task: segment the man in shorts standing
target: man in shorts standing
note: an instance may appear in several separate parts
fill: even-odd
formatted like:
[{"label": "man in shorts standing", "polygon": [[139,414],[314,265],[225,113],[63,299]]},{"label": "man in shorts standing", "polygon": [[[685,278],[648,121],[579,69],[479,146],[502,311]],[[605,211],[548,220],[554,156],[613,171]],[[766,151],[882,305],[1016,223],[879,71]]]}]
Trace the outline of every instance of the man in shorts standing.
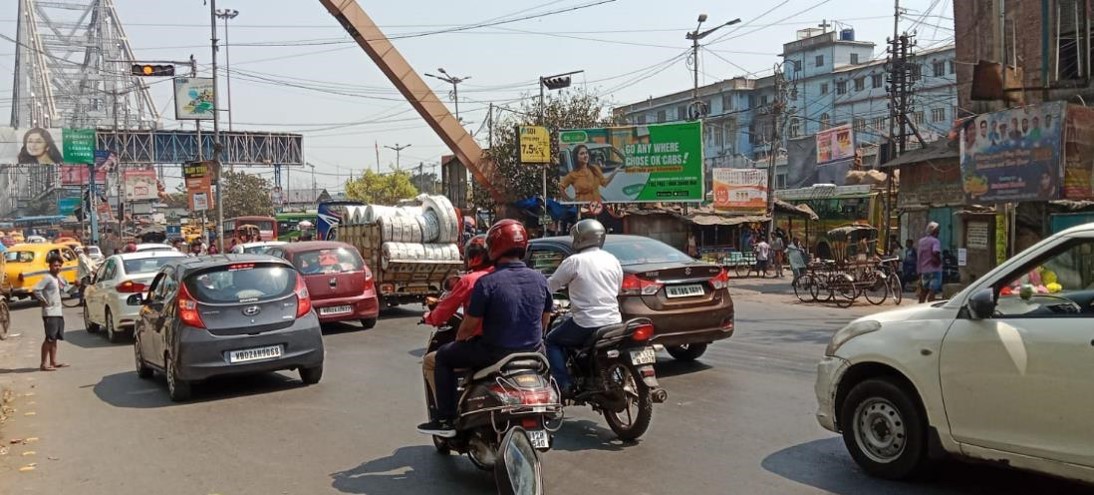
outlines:
[{"label": "man in shorts standing", "polygon": [[58,256],[52,256],[48,259],[49,271],[34,288],[34,295],[41,305],[45,332],[45,339],[41,348],[41,356],[40,371],[54,371],[58,368],[68,367],[67,364],[58,362],[56,357],[58,342],[64,339],[64,324],[61,299],[61,292],[68,289],[68,284],[59,276],[62,266],[62,259]]}]

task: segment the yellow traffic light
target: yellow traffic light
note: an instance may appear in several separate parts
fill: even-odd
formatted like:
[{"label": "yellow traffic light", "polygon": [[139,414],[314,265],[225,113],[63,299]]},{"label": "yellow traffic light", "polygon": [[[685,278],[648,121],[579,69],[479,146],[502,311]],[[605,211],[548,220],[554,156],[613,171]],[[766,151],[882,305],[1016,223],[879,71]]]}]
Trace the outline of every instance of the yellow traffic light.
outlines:
[{"label": "yellow traffic light", "polygon": [[153,74],[154,70],[153,66],[149,65],[145,65],[143,66],[142,67],[142,73],[147,76],[149,76]]}]

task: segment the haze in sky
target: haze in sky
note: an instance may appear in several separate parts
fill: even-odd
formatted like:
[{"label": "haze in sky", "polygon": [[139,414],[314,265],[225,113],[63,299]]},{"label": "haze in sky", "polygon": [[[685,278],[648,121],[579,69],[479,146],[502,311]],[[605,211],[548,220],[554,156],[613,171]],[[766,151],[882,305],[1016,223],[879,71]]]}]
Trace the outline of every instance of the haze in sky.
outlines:
[{"label": "haze in sky", "polygon": [[[451,75],[471,78],[459,86],[460,114],[469,130],[484,142],[487,103],[517,108],[522,98],[538,97],[538,76],[581,70],[570,91],[595,91],[617,106],[691,88],[692,79],[685,33],[694,29],[700,12],[709,15],[704,29],[738,18],[742,21],[707,37],[700,58],[700,85],[742,75],[768,75],[784,44],[794,40],[796,30],[828,23],[831,29],[854,28],[857,40],[876,42],[875,57],[883,57],[886,37],[893,35],[893,2],[877,0],[771,0],[759,2],[620,0],[546,0],[449,2],[436,0],[392,1],[359,1],[420,75],[444,67]],[[241,12],[229,25],[233,128],[303,133],[306,160],[315,165],[317,185],[340,192],[350,175],[377,168],[377,143],[381,171],[395,167],[396,153],[384,146],[412,145],[400,154],[403,169],[425,163],[427,173],[447,149],[317,0],[219,0],[217,6]],[[141,60],[186,60],[194,53],[202,76],[209,74],[210,48],[209,7],[200,0],[114,0],[134,50]],[[920,49],[954,42],[951,0],[904,0],[901,30],[917,30]],[[0,39],[0,71],[10,76],[0,80],[0,113],[10,114],[14,44]],[[163,114],[164,128],[177,128],[168,84],[155,84],[152,95]],[[15,39],[17,2],[8,0],[0,10],[0,33]],[[292,171],[292,187],[311,187],[310,169]],[[450,84],[427,78],[437,95],[451,106]],[[221,103],[227,107],[226,86],[221,78]],[[270,169],[249,169],[273,178]],[[218,60],[223,69],[226,55],[222,47]],[[223,39],[223,25],[218,22],[218,36]]]}]

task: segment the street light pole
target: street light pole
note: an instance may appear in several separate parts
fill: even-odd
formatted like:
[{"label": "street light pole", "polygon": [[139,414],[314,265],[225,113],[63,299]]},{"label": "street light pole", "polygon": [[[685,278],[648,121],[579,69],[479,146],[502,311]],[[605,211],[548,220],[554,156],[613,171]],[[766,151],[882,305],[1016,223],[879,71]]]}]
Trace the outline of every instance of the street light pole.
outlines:
[{"label": "street light pole", "polygon": [[228,110],[227,108],[229,131],[233,130],[233,115],[234,107],[232,103],[231,89],[230,58],[230,47],[228,21],[235,18],[239,14],[239,10],[229,9],[216,10],[216,16],[224,21],[225,44],[226,56],[226,65],[225,69],[226,75]]},{"label": "street light pole", "polygon": [[448,74],[444,68],[438,68],[438,71],[444,76],[439,76],[427,73],[425,75],[451,84],[453,88],[453,97],[455,108],[455,115],[457,122],[461,122],[459,114],[458,84],[470,79],[472,76],[458,77]]},{"label": "street light pole", "polygon": [[698,17],[698,24],[694,31],[686,33],[685,38],[692,41],[693,86],[692,99],[693,113],[688,117],[701,118],[703,111],[697,107],[699,99],[698,93],[699,83],[699,52],[700,46],[699,41],[721,28],[739,23],[741,21],[740,17],[702,32],[699,31],[701,24],[707,20],[707,14],[700,14]]},{"label": "street light pole", "polygon": [[221,155],[221,149],[219,123],[219,92],[217,88],[217,53],[218,49],[217,42],[216,21],[217,17],[216,0],[209,0],[210,6],[211,52],[211,62],[213,85],[213,158],[215,171],[214,176],[216,183],[216,191],[215,200],[217,211],[217,235],[218,251],[224,253],[224,226],[222,170],[220,159]]},{"label": "street light pole", "polygon": [[400,159],[402,150],[411,147],[411,144],[400,146],[397,142],[394,147],[385,145],[385,148],[391,149],[395,151],[397,155],[396,170],[401,171],[401,164]]}]

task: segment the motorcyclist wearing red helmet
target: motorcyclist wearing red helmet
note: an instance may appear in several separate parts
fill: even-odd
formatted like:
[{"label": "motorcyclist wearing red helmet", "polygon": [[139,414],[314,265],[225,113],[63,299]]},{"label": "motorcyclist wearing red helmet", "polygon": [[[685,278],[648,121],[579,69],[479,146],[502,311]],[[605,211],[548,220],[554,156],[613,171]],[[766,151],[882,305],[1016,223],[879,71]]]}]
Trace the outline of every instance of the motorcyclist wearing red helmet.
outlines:
[{"label": "motorcyclist wearing red helmet", "polygon": [[[457,333],[456,341],[442,346],[436,356],[435,382],[437,403],[437,417],[429,422],[418,426],[419,432],[449,438],[455,435],[454,422],[457,418],[457,368],[481,368],[494,363],[508,355],[521,352],[538,352],[542,350],[543,331],[549,320],[553,304],[546,278],[539,272],[525,265],[522,260],[527,249],[529,237],[524,225],[514,220],[502,220],[492,225],[487,234],[486,243],[489,256],[495,265],[495,271],[480,278],[474,286],[465,317]],[[482,336],[473,338],[475,329],[481,325]]]},{"label": "motorcyclist wearing red helmet", "polygon": [[[490,262],[486,245],[486,235],[480,235],[470,238],[464,248],[465,268],[467,272],[458,278],[455,284],[437,303],[435,307],[424,315],[423,322],[432,326],[440,326],[446,324],[459,308],[463,308],[466,315],[473,288],[477,281],[484,275],[493,272],[493,267]],[[423,357],[423,373],[430,392],[436,400],[434,380],[436,352],[431,352]],[[479,336],[482,332],[481,324],[473,331],[472,336]]]},{"label": "motorcyclist wearing red helmet", "polygon": [[123,252],[126,253],[133,253],[137,252],[137,245],[134,241],[129,241],[125,246]]}]

